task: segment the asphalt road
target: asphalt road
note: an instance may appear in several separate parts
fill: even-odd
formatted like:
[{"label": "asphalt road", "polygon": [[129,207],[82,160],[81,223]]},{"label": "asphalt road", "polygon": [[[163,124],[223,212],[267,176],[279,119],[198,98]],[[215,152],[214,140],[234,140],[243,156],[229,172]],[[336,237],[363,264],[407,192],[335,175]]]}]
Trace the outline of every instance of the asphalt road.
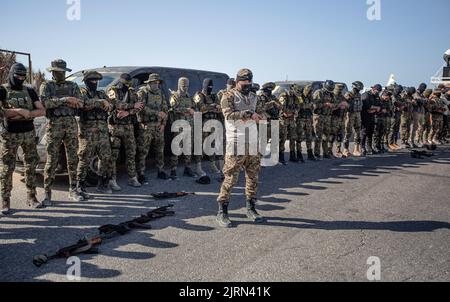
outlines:
[{"label": "asphalt road", "polygon": [[125,191],[111,196],[99,196],[88,202],[78,203],[68,202],[64,178],[58,179],[55,199],[59,200],[54,207],[41,210],[26,209],[23,186],[16,174],[13,207],[17,209],[12,218],[0,218],[0,281],[67,281],[66,272],[69,267],[64,260],[56,260],[41,268],[33,267],[32,260],[35,255],[73,244],[86,234],[94,234],[97,226],[126,221],[155,207],[168,204],[170,201],[155,201],[145,196],[152,192],[194,190],[199,194],[171,201],[175,206],[176,216],[162,219],[152,223],[153,230],[133,232],[126,236],[114,239],[101,246],[99,255],[80,255],[82,281],[367,281],[368,257],[375,256],[381,260],[381,281],[450,281],[450,148],[441,146],[435,157],[420,160],[411,158],[406,151],[363,159],[333,160],[267,168],[263,170],[260,182],[261,201],[259,207],[261,214],[267,217],[267,223],[255,226],[245,218],[245,207],[243,197],[244,177],[234,192],[231,215],[237,227],[227,230],[217,228],[214,219],[217,208],[215,201],[219,187],[218,183],[208,186],[196,185],[191,178],[174,181],[153,181],[140,190],[125,188],[126,179],[120,179]]}]

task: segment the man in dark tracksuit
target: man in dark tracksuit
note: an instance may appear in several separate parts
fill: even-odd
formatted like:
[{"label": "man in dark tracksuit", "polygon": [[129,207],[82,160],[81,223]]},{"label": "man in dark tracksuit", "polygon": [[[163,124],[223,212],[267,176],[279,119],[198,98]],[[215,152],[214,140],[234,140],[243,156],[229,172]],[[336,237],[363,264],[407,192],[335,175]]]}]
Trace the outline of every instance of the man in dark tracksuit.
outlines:
[{"label": "man in dark tracksuit", "polygon": [[373,137],[375,129],[375,116],[376,112],[381,108],[376,105],[380,103],[379,93],[381,92],[382,88],[381,84],[376,84],[378,85],[373,86],[371,90],[367,92],[362,95],[363,106],[362,117],[362,140],[363,156],[369,155],[373,155]]}]

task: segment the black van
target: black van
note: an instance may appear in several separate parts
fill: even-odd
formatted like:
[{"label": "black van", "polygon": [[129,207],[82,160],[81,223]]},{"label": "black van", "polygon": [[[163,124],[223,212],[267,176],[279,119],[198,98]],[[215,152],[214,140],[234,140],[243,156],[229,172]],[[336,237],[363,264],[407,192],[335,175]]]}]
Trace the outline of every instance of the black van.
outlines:
[{"label": "black van", "polygon": [[[112,85],[117,83],[121,74],[126,73],[130,74],[133,79],[133,83],[136,88],[146,84],[144,83],[152,73],[158,73],[164,81],[162,89],[166,95],[168,100],[170,95],[170,91],[177,91],[178,79],[181,77],[187,77],[190,81],[189,93],[193,95],[198,91],[202,89],[202,83],[205,78],[209,78],[213,80],[214,84],[214,93],[226,87],[226,83],[229,77],[227,74],[215,72],[197,70],[162,67],[105,67],[100,68],[92,69],[102,74],[104,78],[99,84],[99,89],[105,90]],[[68,77],[68,80],[77,83],[80,87],[84,87],[83,78],[83,70]]]}]

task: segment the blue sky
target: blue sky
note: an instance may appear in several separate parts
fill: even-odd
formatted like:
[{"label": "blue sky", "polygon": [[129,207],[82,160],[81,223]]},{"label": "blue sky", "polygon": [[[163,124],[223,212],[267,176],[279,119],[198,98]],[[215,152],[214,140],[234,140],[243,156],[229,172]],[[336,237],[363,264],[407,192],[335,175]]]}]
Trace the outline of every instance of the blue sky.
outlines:
[{"label": "blue sky", "polygon": [[450,10],[450,0],[381,0],[381,21],[370,22],[365,15],[369,7],[365,0],[287,0],[269,1],[263,0],[229,1],[197,0],[167,0],[163,1],[145,0],[81,0],[81,21],[68,21],[66,17],[67,5],[66,0],[2,0],[0,4],[0,48],[31,52],[35,68],[45,69],[53,58],[64,58],[74,70],[105,66],[137,65],[181,67],[225,72],[234,77],[240,67],[249,67],[255,72],[255,81],[261,83],[271,80],[318,80],[331,79],[349,83],[361,79],[367,86],[376,83],[386,84],[390,73],[395,73],[399,83],[416,86],[421,81],[428,81],[443,63],[442,55],[450,46],[449,16]]}]

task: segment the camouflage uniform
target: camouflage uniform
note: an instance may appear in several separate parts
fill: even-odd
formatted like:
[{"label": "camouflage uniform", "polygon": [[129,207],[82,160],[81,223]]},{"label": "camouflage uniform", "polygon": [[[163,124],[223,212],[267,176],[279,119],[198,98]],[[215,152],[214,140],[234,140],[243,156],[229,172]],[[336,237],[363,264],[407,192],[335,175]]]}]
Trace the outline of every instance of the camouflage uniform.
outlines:
[{"label": "camouflage uniform", "polygon": [[317,158],[320,157],[320,149],[322,145],[323,155],[325,158],[330,157],[331,151],[329,148],[329,143],[331,135],[331,115],[332,111],[328,104],[333,104],[334,98],[331,92],[324,88],[316,91],[313,96],[314,104],[315,108],[314,113],[314,125],[316,136],[316,138],[314,154]]},{"label": "camouflage uniform", "polygon": [[[248,201],[256,198],[258,185],[258,180],[260,169],[261,159],[261,155],[232,155],[228,152],[231,148],[227,148],[227,153],[225,159],[225,164],[224,171],[225,178],[219,194],[218,201],[222,203],[228,202],[230,200],[232,188],[235,186],[238,180],[241,168],[245,168],[246,178],[246,197]],[[256,112],[257,100],[257,96],[252,93],[247,96],[245,96],[235,89],[225,94],[222,100],[222,106],[224,115],[227,121],[238,121],[244,118],[249,118],[250,113],[247,115],[248,112]],[[228,144],[232,144],[237,142],[230,141],[229,139]]]},{"label": "camouflage uniform", "polygon": [[[84,194],[87,173],[91,163],[96,155],[99,159],[99,188],[103,186],[103,188],[107,186],[112,177],[112,173],[113,167],[111,145],[108,126],[108,109],[103,106],[104,102],[108,100],[104,91],[85,88],[81,88],[81,92],[84,103],[83,109],[80,115],[79,126],[79,148],[78,155],[79,159],[78,170],[78,179],[80,183],[79,188]],[[98,76],[96,74],[92,76]]]},{"label": "camouflage uniform", "polygon": [[138,101],[144,103],[145,105],[144,109],[137,114],[139,124],[138,145],[138,154],[137,167],[139,175],[144,175],[146,168],[146,159],[151,146],[156,150],[156,166],[160,174],[163,170],[164,166],[164,153],[165,143],[164,132],[161,131],[162,127],[164,128],[167,122],[167,118],[162,119],[159,115],[161,112],[168,113],[167,99],[166,98],[160,89],[157,91],[152,91],[148,86],[140,89],[138,93]]},{"label": "camouflage uniform", "polygon": [[299,102],[298,115],[296,120],[297,128],[297,157],[300,161],[304,162],[302,152],[302,142],[306,142],[308,157],[310,160],[314,160],[313,155],[312,143],[314,138],[313,119],[313,104],[311,96],[311,88],[313,88],[309,85],[302,90],[297,92],[299,96],[298,98]]},{"label": "camouflage uniform", "polygon": [[[188,112],[191,110],[195,110],[195,104],[192,97],[187,94],[182,94],[180,90],[179,91],[172,93],[170,100],[170,113],[172,122],[176,121],[181,120],[187,121],[190,125],[191,129],[191,152],[188,154],[184,154],[184,159],[185,169],[191,170],[194,133],[194,125],[193,116]],[[172,155],[170,165],[172,172],[176,171],[178,164],[179,157],[175,155]]]},{"label": "camouflage uniform", "polygon": [[280,110],[281,106],[276,97],[271,93],[275,88],[275,83],[267,83],[263,85],[263,93],[259,96],[257,108],[257,113],[261,115],[267,121],[268,125],[267,128],[268,134],[267,138],[271,140],[271,135],[272,131],[271,126],[271,121],[278,121],[280,116]]},{"label": "camouflage uniform", "polygon": [[297,138],[297,131],[296,118],[298,114],[299,102],[298,98],[294,95],[292,91],[281,93],[279,100],[279,104],[281,105],[280,112],[280,146],[279,150],[280,154],[280,161],[284,164],[284,155],[285,151],[286,141],[289,141],[291,157],[291,161],[296,159],[296,152],[295,150]]},{"label": "camouflage uniform", "polygon": [[[81,94],[78,85],[73,82],[51,80],[43,83],[40,88],[40,93],[41,99],[47,112],[47,117],[49,121],[46,132],[47,142],[46,148],[47,158],[44,175],[44,187],[46,195],[50,195],[59,161],[59,157],[62,143],[65,146],[69,179],[69,185],[71,189],[71,193],[76,191],[78,156],[78,125],[76,117],[80,111],[71,107],[67,103],[68,97],[72,97],[77,99],[81,99]],[[66,63],[62,61],[53,61],[50,71],[59,70],[69,71],[66,67]]]},{"label": "camouflage uniform", "polygon": [[354,88],[351,92],[346,93],[345,98],[349,105],[349,107],[346,118],[345,128],[344,149],[348,152],[344,152],[345,157],[346,156],[350,155],[349,151],[351,137],[354,135],[355,148],[354,155],[359,157],[361,154],[361,127],[362,123],[361,119],[362,105],[363,107],[360,91]]},{"label": "camouflage uniform", "polygon": [[[136,114],[140,111],[134,108],[137,101],[137,97],[135,89],[120,82],[117,84],[109,88],[107,92],[107,95],[114,108],[109,117],[109,128],[112,152],[112,167],[113,165],[112,176],[113,180],[117,179],[117,161],[119,158],[121,145],[125,147],[127,173],[130,180],[137,178],[136,165],[136,151],[135,126],[137,122]],[[118,111],[128,111],[130,115],[122,119],[117,118]]]},{"label": "camouflage uniform", "polygon": [[[380,106],[381,110],[375,116],[375,134],[374,143],[378,152],[383,152],[387,151],[384,145],[385,141],[385,137],[387,137],[388,130],[389,124],[388,126],[388,121],[391,115],[391,105],[390,100],[385,100],[381,99],[379,103],[374,106]],[[387,93],[385,90],[384,94]]]},{"label": "camouflage uniform", "polygon": [[402,95],[403,105],[403,111],[401,117],[401,139],[403,144],[408,145],[409,140],[411,136],[412,115],[413,113],[413,106],[412,104],[413,98],[411,94],[406,93]]},{"label": "camouflage uniform", "polygon": [[422,92],[418,91],[413,95],[413,120],[412,118],[413,127],[411,135],[411,141],[413,144],[418,143],[422,142],[421,134],[423,138],[425,123],[425,108],[426,100]]},{"label": "camouflage uniform", "polygon": [[400,91],[394,91],[394,95],[393,93],[391,104],[392,102],[392,117],[390,126],[389,130],[388,145],[389,146],[391,150],[395,150],[399,148],[397,144],[398,136],[400,130],[402,110],[403,110],[403,102],[402,97]]},{"label": "camouflage uniform", "polygon": [[[1,180],[1,189],[2,209],[9,209],[11,193],[13,186],[13,174],[15,170],[17,153],[19,146],[23,151],[25,167],[25,180],[28,196],[28,203],[30,206],[39,207],[37,201],[32,201],[36,195],[36,170],[39,160],[36,144],[36,137],[33,120],[8,121],[5,118],[0,125],[0,146],[2,163]],[[3,119],[4,110],[13,109],[25,109],[31,111],[35,110],[35,102],[39,101],[37,94],[32,88],[23,86],[20,90],[15,88],[13,89],[10,84],[3,84],[0,89],[4,95],[0,97],[2,118]]]},{"label": "camouflage uniform", "polygon": [[444,123],[444,119],[443,114],[445,111],[445,104],[443,100],[440,95],[440,91],[436,91],[431,97],[428,103],[428,110],[431,114],[431,129],[430,133],[428,137],[428,144],[437,144],[436,140],[438,139],[440,134],[443,129]]},{"label": "camouflage uniform", "polygon": [[332,152],[334,143],[336,143],[336,154],[341,157],[342,155],[342,144],[344,139],[345,131],[345,117],[348,109],[343,109],[342,104],[348,105],[346,99],[342,93],[345,85],[337,84],[334,93],[334,99],[333,103],[335,107],[332,113],[331,122],[331,144],[329,148]]},{"label": "camouflage uniform", "polygon": [[[205,92],[201,91],[195,94],[194,99],[196,106],[197,111],[201,112],[202,115],[203,127],[208,121],[213,120],[220,121],[221,117],[221,107],[220,102],[216,94],[212,94],[208,95]],[[216,154],[208,157],[211,169],[215,173],[219,172],[217,168],[215,163],[218,158]],[[204,143],[206,138],[211,134],[203,131],[202,133],[202,142]],[[201,162],[201,157],[197,158],[197,162]]]}]

